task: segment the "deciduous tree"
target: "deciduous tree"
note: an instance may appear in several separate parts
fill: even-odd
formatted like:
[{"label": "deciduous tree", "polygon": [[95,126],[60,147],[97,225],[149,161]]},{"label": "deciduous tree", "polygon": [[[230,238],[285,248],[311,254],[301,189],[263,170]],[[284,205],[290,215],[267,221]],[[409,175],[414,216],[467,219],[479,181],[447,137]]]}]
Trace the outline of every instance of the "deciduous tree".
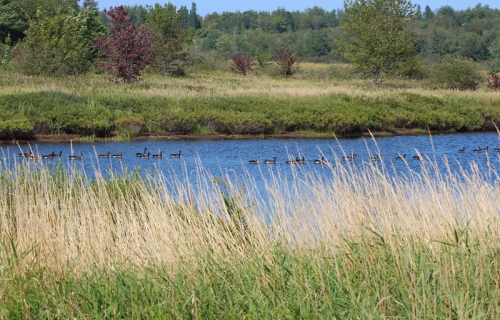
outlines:
[{"label": "deciduous tree", "polygon": [[280,74],[285,77],[289,77],[296,73],[300,68],[296,54],[293,50],[287,47],[280,47],[276,49],[276,62]]},{"label": "deciduous tree", "polygon": [[[55,75],[80,74],[89,70],[98,56],[98,52],[92,45],[93,39],[97,36],[104,36],[106,31],[96,11],[89,8],[78,11],[60,7],[53,16],[49,15],[44,11],[39,11],[35,17],[29,20],[30,25],[23,43],[15,51],[15,57],[19,70],[27,74],[33,74],[50,76]],[[66,9],[70,12],[65,13]]]},{"label": "deciduous tree", "polygon": [[188,61],[188,53],[184,50],[184,45],[191,43],[193,35],[192,29],[188,27],[182,29],[181,22],[185,14],[185,8],[178,9],[170,2],[163,6],[157,4],[153,7],[149,7],[149,13],[147,17],[147,26],[155,34],[155,39],[153,44],[156,57],[154,61],[154,66],[164,74],[171,73],[175,75],[180,75],[184,74],[184,68]]},{"label": "deciduous tree", "polygon": [[417,41],[417,36],[406,28],[410,22],[419,18],[415,5],[406,0],[346,0],[344,4],[348,19],[343,20],[342,27],[345,35],[335,40],[337,48],[355,67],[357,71],[372,77],[374,87],[382,74],[402,74],[417,67],[420,61],[415,45]]},{"label": "deciduous tree", "polygon": [[230,68],[232,72],[246,76],[252,71],[252,67],[255,66],[255,61],[249,56],[236,56],[232,58],[233,63],[230,67]]},{"label": "deciduous tree", "polygon": [[133,23],[122,5],[117,7],[111,7],[108,13],[112,26],[109,31],[109,39],[95,38],[95,47],[101,50],[101,56],[102,60],[99,65],[109,73],[117,78],[121,79],[126,83],[131,83],[136,81],[140,73],[154,57],[152,48],[152,44],[154,37],[150,31],[144,27],[137,28]]}]

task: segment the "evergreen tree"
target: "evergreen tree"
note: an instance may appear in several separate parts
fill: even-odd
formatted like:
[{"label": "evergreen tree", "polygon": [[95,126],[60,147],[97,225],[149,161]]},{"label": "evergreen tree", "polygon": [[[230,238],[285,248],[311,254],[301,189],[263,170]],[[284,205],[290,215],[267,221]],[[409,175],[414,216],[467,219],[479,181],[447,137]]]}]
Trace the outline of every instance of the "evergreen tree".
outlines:
[{"label": "evergreen tree", "polygon": [[32,8],[23,5],[22,1],[10,0],[0,1],[0,42],[4,43],[7,36],[10,34],[11,39],[14,43],[23,38],[24,36],[24,30],[28,29],[29,25],[28,19],[25,14],[35,14],[36,10],[36,5],[33,4]]},{"label": "evergreen tree", "polygon": [[423,16],[424,20],[428,20],[434,17],[434,12],[432,11],[428,5],[427,4],[424,10]]},{"label": "evergreen tree", "polygon": [[181,29],[185,29],[189,27],[190,25],[189,13],[186,6],[181,6],[179,10],[180,13],[181,11],[181,18],[179,22],[179,26]]},{"label": "evergreen tree", "polygon": [[201,28],[201,23],[197,14],[196,9],[196,5],[193,1],[189,14],[189,18],[190,26],[194,29],[192,30],[197,30]]},{"label": "evergreen tree", "polygon": [[83,10],[84,9],[88,8],[96,11],[99,11],[98,6],[98,2],[94,0],[84,0],[82,6]]}]

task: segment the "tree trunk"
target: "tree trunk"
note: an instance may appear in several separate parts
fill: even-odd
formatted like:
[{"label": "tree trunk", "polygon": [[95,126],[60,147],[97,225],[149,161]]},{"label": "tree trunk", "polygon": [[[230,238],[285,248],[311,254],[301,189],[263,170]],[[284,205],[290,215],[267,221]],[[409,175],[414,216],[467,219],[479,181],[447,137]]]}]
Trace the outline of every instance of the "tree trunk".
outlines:
[{"label": "tree trunk", "polygon": [[376,87],[378,78],[379,77],[379,73],[377,72],[376,71],[373,75],[373,87]]}]

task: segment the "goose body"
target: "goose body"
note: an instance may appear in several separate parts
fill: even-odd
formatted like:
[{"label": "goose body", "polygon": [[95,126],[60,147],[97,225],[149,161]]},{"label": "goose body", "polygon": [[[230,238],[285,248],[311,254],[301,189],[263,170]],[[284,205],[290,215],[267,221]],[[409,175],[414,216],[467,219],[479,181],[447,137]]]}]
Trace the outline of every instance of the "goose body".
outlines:
[{"label": "goose body", "polygon": [[344,160],[348,161],[352,161],[356,159],[355,158],[357,155],[353,153],[351,156],[344,156]]},{"label": "goose body", "polygon": [[500,152],[500,148],[494,148],[494,151],[499,152]]},{"label": "goose body", "polygon": [[268,159],[264,161],[266,164],[276,164],[276,158],[275,156],[273,160]]},{"label": "goose body", "polygon": [[51,154],[45,155],[42,156],[43,159],[51,159],[58,158],[62,156],[62,149],[59,154],[58,154],[53,151]]},{"label": "goose body", "polygon": [[147,154],[143,154],[139,156],[140,158],[145,159],[149,159],[150,157],[150,153],[148,152]]},{"label": "goose body", "polygon": [[28,157],[33,156],[33,153],[31,151],[28,153],[19,153],[19,156],[22,157]]},{"label": "goose body", "polygon": [[83,156],[81,152],[79,156],[77,155],[72,155],[68,156],[68,159],[71,160],[82,160],[82,156]]},{"label": "goose body", "polygon": [[177,153],[175,154],[176,153],[169,155],[173,158],[180,158],[181,156],[181,151],[178,152],[180,153]]},{"label": "goose body", "polygon": [[30,160],[40,160],[43,158],[39,155],[30,154],[27,158]]},{"label": "goose body", "polygon": [[306,160],[305,161],[305,157],[301,157],[303,158],[301,159],[297,157],[295,160],[289,160],[285,163],[290,164],[304,164]]},{"label": "goose body", "polygon": [[413,156],[413,159],[416,160],[423,160],[423,158],[424,154],[419,154],[421,155],[417,155]]},{"label": "goose body", "polygon": [[404,160],[406,158],[406,154],[402,155],[404,156],[400,156],[396,157],[396,160]]},{"label": "goose body", "polygon": [[314,160],[314,163],[317,164],[328,164],[328,160],[325,159],[323,155],[321,158],[322,159],[318,159]]},{"label": "goose body", "polygon": [[121,152],[120,154],[113,154],[112,157],[115,158],[123,158],[123,154],[125,153]]},{"label": "goose body", "polygon": [[490,147],[486,146],[488,147],[484,148],[479,147],[478,149],[474,149],[474,152],[488,152],[488,148]]},{"label": "goose body", "polygon": [[146,155],[147,148],[145,148],[143,153],[136,153],[136,156],[139,157]]},{"label": "goose body", "polygon": [[372,157],[370,157],[370,160],[373,161],[379,161],[380,159],[378,153],[376,156]]},{"label": "goose body", "polygon": [[252,160],[249,161],[250,164],[259,164],[259,158],[257,155],[256,159]]},{"label": "goose body", "polygon": [[109,152],[107,154],[103,154],[99,155],[99,158],[110,158],[111,152],[107,151]]},{"label": "goose body", "polygon": [[162,151],[158,154],[153,155],[153,159],[154,158],[160,159],[164,157],[164,152]]}]

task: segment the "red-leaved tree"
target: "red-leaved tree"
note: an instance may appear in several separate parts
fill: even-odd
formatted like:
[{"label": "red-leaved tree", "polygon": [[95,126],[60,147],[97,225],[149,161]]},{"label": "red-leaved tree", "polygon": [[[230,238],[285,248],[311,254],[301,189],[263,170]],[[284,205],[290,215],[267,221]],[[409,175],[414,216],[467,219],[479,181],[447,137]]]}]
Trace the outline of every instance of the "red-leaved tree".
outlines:
[{"label": "red-leaved tree", "polygon": [[130,16],[127,15],[127,10],[121,6],[116,7],[111,7],[107,13],[110,19],[112,26],[109,30],[109,39],[95,38],[94,43],[95,47],[100,50],[102,61],[98,63],[101,68],[117,78],[122,80],[126,83],[131,83],[137,81],[137,77],[140,75],[140,71],[145,68],[154,57],[154,53],[152,49],[152,44],[154,37],[150,31],[143,27],[137,28],[132,21]]},{"label": "red-leaved tree", "polygon": [[295,52],[291,49],[287,47],[280,47],[276,49],[276,54],[277,58],[276,62],[280,74],[285,77],[289,77],[296,73],[300,68],[298,60]]},{"label": "red-leaved tree", "polygon": [[487,80],[488,80],[488,87],[493,89],[500,90],[500,78],[498,75],[494,74],[491,75],[490,74]]},{"label": "red-leaved tree", "polygon": [[255,65],[255,61],[249,56],[236,56],[232,58],[233,63],[230,67],[231,71],[238,74],[243,74],[241,75],[246,76],[252,71],[252,67]]}]

